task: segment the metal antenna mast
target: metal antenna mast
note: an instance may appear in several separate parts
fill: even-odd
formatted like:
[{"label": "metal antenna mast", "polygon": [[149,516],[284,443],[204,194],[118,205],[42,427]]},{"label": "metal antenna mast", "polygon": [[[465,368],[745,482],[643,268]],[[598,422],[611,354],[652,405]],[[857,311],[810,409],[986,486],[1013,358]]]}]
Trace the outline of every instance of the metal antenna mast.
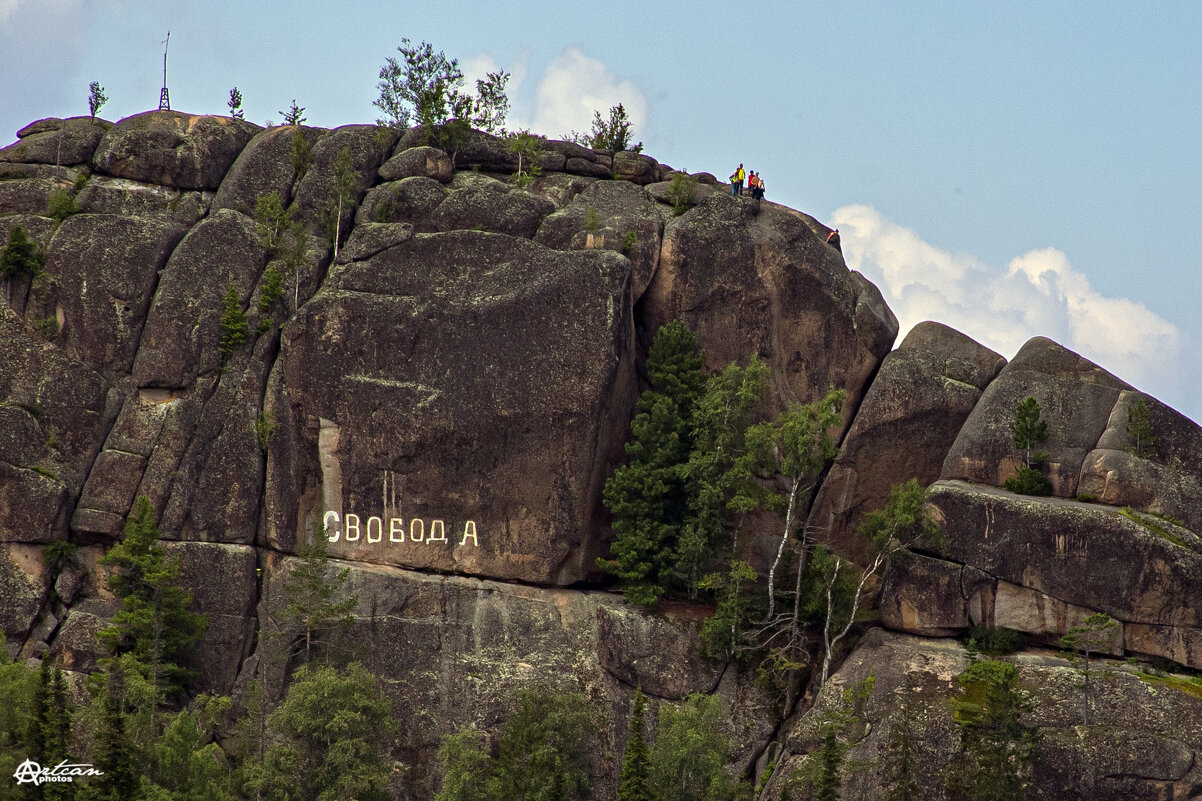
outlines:
[{"label": "metal antenna mast", "polygon": [[167,86],[167,49],[169,42],[170,32],[168,31],[166,40],[164,40],[163,80],[163,84],[160,95],[159,110],[170,110],[170,105],[169,94]]}]

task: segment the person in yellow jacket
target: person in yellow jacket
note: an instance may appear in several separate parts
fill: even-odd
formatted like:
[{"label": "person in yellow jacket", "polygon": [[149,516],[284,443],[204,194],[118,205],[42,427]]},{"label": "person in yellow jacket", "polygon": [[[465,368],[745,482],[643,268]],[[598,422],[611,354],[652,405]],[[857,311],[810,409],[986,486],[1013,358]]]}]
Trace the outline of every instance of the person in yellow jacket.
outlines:
[{"label": "person in yellow jacket", "polygon": [[732,195],[737,196],[741,195],[744,182],[746,175],[742,162],[738,167],[731,177]]}]

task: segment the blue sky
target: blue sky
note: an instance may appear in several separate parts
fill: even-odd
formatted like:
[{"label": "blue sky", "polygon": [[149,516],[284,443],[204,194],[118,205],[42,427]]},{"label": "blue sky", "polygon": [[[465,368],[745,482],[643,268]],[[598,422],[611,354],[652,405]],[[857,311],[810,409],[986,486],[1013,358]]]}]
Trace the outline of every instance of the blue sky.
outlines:
[{"label": "blue sky", "polygon": [[0,140],[13,141],[17,129],[36,118],[87,113],[87,84],[98,79],[111,99],[100,114],[112,120],[157,106],[164,33],[172,30],[169,84],[175,109],[223,114],[230,86],[240,87],[249,119],[262,125],[297,98],[312,124],[329,126],[374,120],[377,71],[403,38],[429,41],[478,73],[495,64],[513,73],[511,121],[553,136],[587,127],[592,110],[621,101],[633,112],[648,153],[676,167],[726,176],[739,161],[764,173],[769,197],[841,226],[848,261],[879,285],[906,328],[922,319],[940,319],[1009,356],[1029,335],[1049,335],[1196,419],[1202,419],[1202,303],[1202,89],[1202,3],[766,3],[734,9],[727,3],[585,3],[327,2],[128,0],[0,0]]}]

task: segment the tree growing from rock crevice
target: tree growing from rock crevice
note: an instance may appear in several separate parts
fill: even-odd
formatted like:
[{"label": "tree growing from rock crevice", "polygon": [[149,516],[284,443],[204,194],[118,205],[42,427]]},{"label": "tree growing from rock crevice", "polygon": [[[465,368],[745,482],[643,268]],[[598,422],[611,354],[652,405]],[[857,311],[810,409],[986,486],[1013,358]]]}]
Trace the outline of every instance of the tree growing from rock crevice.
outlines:
[{"label": "tree growing from rock crevice", "polygon": [[14,280],[37,277],[42,272],[45,262],[45,252],[39,244],[29,239],[24,228],[16,224],[9,232],[8,241],[0,257],[0,278],[7,280]]},{"label": "tree growing from rock crevice", "polygon": [[1003,485],[1007,490],[1020,494],[1033,495],[1047,495],[1051,493],[1051,487],[1042,469],[1048,458],[1047,454],[1034,450],[1048,439],[1047,423],[1041,419],[1041,409],[1034,396],[1029,396],[1017,404],[1012,431],[1014,447],[1023,455],[1024,464],[1020,466],[1017,475],[1005,481]]},{"label": "tree growing from rock crevice", "polygon": [[1118,623],[1106,614],[1099,612],[1087,616],[1081,625],[1070,627],[1060,640],[1063,646],[1074,651],[1080,651],[1083,655],[1081,671],[1082,675],[1082,726],[1089,726],[1090,712],[1092,704],[1091,667],[1091,655],[1104,651],[1113,641]]},{"label": "tree growing from rock crevice", "polygon": [[619,103],[609,109],[608,115],[604,117],[599,110],[595,110],[590,132],[584,133],[573,131],[563,137],[568,140],[591,148],[609,150],[616,152],[623,151],[641,152],[643,148],[642,142],[634,143],[633,138],[633,123],[623,105]]},{"label": "tree growing from rock crevice", "polygon": [[1149,409],[1144,399],[1140,398],[1136,403],[1128,407],[1125,431],[1128,438],[1130,450],[1133,454],[1142,458],[1149,458],[1155,455],[1155,430],[1150,420]]}]

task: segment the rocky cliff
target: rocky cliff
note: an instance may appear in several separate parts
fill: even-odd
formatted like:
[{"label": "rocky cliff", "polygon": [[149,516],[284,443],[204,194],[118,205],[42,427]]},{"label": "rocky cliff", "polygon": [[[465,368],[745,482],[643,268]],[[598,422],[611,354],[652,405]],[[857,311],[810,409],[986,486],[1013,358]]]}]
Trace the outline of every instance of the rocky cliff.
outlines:
[{"label": "rocky cliff", "polygon": [[[956,639],[974,626],[1005,626],[1028,635],[1019,671],[1041,703],[1032,719],[1050,744],[1037,771],[1037,798],[1202,798],[1202,701],[1187,683],[1152,683],[1132,667],[1106,685],[1105,714],[1086,727],[1075,725],[1072,669],[1047,646],[1095,611],[1119,621],[1107,652],[1202,669],[1202,428],[1079,356],[1044,338],[1029,341],[1011,362],[939,323],[920,324],[892,351],[899,326],[876,288],[824,243],[828,229],[809,216],[776,204],[735,197],[701,174],[694,208],[678,216],[668,201],[672,169],[645,155],[546,142],[539,179],[520,189],[510,177],[516,165],[499,140],[477,133],[452,157],[408,133],[367,126],[262,129],[234,119],[152,111],[114,124],[82,118],[36,121],[0,152],[0,244],[18,224],[46,249],[45,275],[8,280],[0,313],[0,617],[10,653],[33,659],[49,653],[77,674],[96,665],[95,632],[115,610],[96,560],[116,539],[137,495],[149,498],[209,626],[196,656],[205,689],[236,693],[260,668],[258,635],[294,554],[323,524],[360,597],[355,617],[372,665],[407,716],[393,751],[407,766],[398,796],[429,799],[437,785],[432,756],[441,738],[467,722],[495,726],[512,689],[532,683],[583,690],[608,715],[597,748],[620,754],[633,687],[666,704],[694,692],[717,694],[731,716],[740,771],[758,780],[780,765],[764,792],[779,797],[786,770],[815,749],[814,722],[841,688],[873,671],[878,682],[852,753],[867,764],[845,797],[880,798],[884,738],[902,715],[920,728],[925,797],[943,798],[937,776],[960,740],[947,708],[965,654]],[[670,605],[649,615],[608,592],[594,565],[610,541],[600,488],[622,456],[651,334],[673,318],[695,331],[711,370],[756,353],[770,365],[772,405],[818,400],[831,386],[847,389],[841,449],[808,510],[808,525],[837,550],[857,555],[856,525],[908,477],[933,486],[929,503],[945,534],[941,546],[890,566],[866,634],[825,689],[787,709],[746,666],[702,660],[697,648],[698,607]],[[1036,397],[1047,421],[1051,498],[1015,496],[998,487],[1018,469],[1010,428],[1018,399]],[[263,240],[255,206],[270,191],[298,208],[300,253],[286,260]],[[252,342],[228,355],[221,350],[223,297],[231,290],[249,318]],[[1128,410],[1142,399],[1156,433],[1154,449],[1132,453],[1125,430]],[[60,539],[82,545],[80,564],[52,576],[40,554]],[[750,525],[740,540],[774,547],[776,533]],[[264,303],[270,271],[285,274],[282,297]],[[597,798],[613,797],[614,768],[597,776]],[[330,210],[342,184],[348,201]]]}]

